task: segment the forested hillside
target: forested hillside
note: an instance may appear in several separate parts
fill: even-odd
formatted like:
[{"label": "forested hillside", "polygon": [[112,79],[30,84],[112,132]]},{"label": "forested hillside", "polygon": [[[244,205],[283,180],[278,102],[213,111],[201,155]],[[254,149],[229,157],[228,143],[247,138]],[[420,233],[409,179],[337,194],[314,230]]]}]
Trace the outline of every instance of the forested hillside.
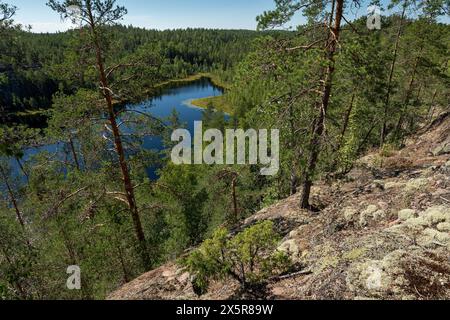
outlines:
[{"label": "forested hillside", "polygon": [[[3,31],[1,42],[0,70],[3,78],[0,84],[0,98],[3,118],[5,122],[18,122],[38,125],[42,118],[33,118],[33,116],[45,115],[43,111],[51,107],[53,95],[58,92],[70,94],[81,88],[93,89],[95,82],[82,68],[83,64],[88,63],[83,55],[83,43],[79,38],[81,30],[74,30],[62,33],[48,34],[37,34],[15,27]],[[109,36],[108,45],[111,49],[108,56],[111,62],[132,60],[141,52],[152,53],[159,63],[152,78],[142,79],[142,86],[149,91],[159,82],[187,77],[193,74],[213,71],[225,80],[229,80],[232,68],[245,57],[250,48],[247,44],[260,35],[260,32],[241,30],[217,30],[197,29],[157,31],[117,25],[108,27],[103,31]],[[269,32],[275,36],[286,32]],[[142,90],[141,98],[145,97],[146,92]]]},{"label": "forested hillside", "polygon": [[[450,112],[407,140],[407,147],[382,156],[376,150],[357,160],[353,170],[343,178],[330,182],[320,182],[313,188],[313,200],[315,204],[325,206],[317,216],[299,208],[300,194],[296,194],[262,210],[244,221],[229,234],[225,232],[228,242],[218,243],[223,234],[223,230],[216,233],[212,239],[204,243],[196,252],[210,269],[186,268],[184,264],[171,261],[156,269],[141,276],[112,293],[108,299],[120,300],[206,300],[261,299],[265,301],[298,300],[448,300],[450,287],[450,263],[447,258],[450,247],[450,216],[449,203],[450,163],[448,155],[438,151],[445,147],[450,148]],[[273,246],[291,260],[284,268],[278,257],[274,273],[265,274],[256,268],[251,272],[250,261],[261,263],[261,255],[253,255],[246,259],[245,252],[234,251],[233,244],[249,243],[249,235],[253,244]],[[205,279],[208,287],[200,296],[198,286],[201,278]],[[244,271],[231,264],[237,256],[245,265]],[[250,285],[254,279],[260,280],[263,276],[263,285]],[[252,289],[243,290],[242,277],[248,279],[246,285]],[[212,276],[218,269],[225,274]],[[273,232],[267,232],[268,227],[276,230],[277,237]],[[274,237],[267,241],[267,234]],[[381,167],[381,156],[385,164]],[[260,245],[261,252],[266,249]],[[215,259],[222,264],[215,264]]]},{"label": "forested hillside", "polygon": [[[128,10],[112,0],[51,1],[48,10],[65,19],[75,19],[80,27],[63,33],[35,34],[14,22],[15,7],[0,0],[0,299],[102,299],[133,279],[170,261],[192,276],[186,279],[197,296],[207,295],[215,281],[232,278],[238,288],[234,294],[241,298],[266,286],[270,279],[305,270],[284,250],[277,250],[287,231],[295,231],[300,225],[285,229],[277,223],[277,214],[283,215],[283,205],[276,204],[289,197],[296,223],[326,228],[343,228],[339,195],[356,198],[362,191],[357,186],[349,192],[335,191],[350,180],[348,173],[359,168],[358,159],[370,151],[374,161],[367,170],[380,179],[402,174],[402,182],[416,166],[432,166],[441,173],[450,149],[445,143],[423,152],[421,162],[411,162],[415,145],[408,144],[408,153],[387,173],[383,171],[391,157],[406,145],[410,136],[436,127],[448,117],[450,94],[449,63],[450,26],[442,21],[448,21],[449,2],[445,0],[424,1],[388,0],[392,14],[383,16],[380,30],[369,30],[366,16],[350,20],[353,8],[368,5],[370,1],[346,0],[276,0],[273,9],[258,16],[259,31],[194,29],[165,31],[146,30],[120,24]],[[170,88],[177,79],[202,79],[200,73],[226,84],[223,96],[204,100],[203,129],[255,129],[280,129],[280,169],[274,177],[260,175],[262,164],[226,165],[220,160],[216,164],[176,165],[171,160],[170,151],[175,145],[171,138],[174,130],[188,126],[175,109],[169,118],[160,118],[147,111],[161,96],[161,86]],[[82,271],[81,290],[66,290],[67,266],[79,266]],[[254,214],[272,205],[277,207],[273,224],[252,218]],[[317,255],[305,259],[325,274],[333,274],[338,263],[326,261],[322,270]],[[291,31],[279,31],[299,13],[309,22]],[[336,193],[331,201],[317,195],[316,185]],[[414,196],[396,201],[395,206],[414,207]],[[163,149],[143,148],[152,139],[160,139]],[[436,204],[438,197],[432,196],[428,204],[415,207],[421,212]],[[357,242],[360,230],[348,227],[346,235]],[[439,202],[445,215],[450,210],[443,199]],[[441,190],[447,188],[446,182],[436,175]],[[333,285],[333,278],[325,276],[319,280]],[[156,170],[156,177],[149,175],[149,167]],[[316,240],[307,238],[309,249]],[[333,245],[343,239],[333,237]],[[343,294],[335,294],[339,298],[350,298]]]}]

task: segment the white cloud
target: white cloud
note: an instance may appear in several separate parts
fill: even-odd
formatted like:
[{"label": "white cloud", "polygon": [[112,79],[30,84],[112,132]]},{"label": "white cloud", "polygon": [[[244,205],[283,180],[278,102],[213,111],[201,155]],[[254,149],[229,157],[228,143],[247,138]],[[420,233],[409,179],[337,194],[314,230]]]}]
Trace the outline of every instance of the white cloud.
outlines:
[{"label": "white cloud", "polygon": [[52,33],[61,31],[65,31],[74,27],[70,21],[66,21],[44,22],[37,21],[25,23],[19,21],[17,22],[21,24],[24,26],[31,26],[31,31],[35,33]]}]

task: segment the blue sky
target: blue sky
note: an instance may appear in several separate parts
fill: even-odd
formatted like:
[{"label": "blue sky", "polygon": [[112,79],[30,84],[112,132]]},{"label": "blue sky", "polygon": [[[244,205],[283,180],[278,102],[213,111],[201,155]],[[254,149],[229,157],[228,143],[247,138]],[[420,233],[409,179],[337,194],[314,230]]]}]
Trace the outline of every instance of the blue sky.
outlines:
[{"label": "blue sky", "polygon": [[[256,16],[264,11],[274,7],[273,0],[117,0],[118,4],[126,6],[128,13],[123,23],[141,27],[156,29],[167,29],[193,27],[232,29],[256,29]],[[49,32],[67,29],[67,24],[61,22],[60,18],[46,6],[46,0],[6,0],[5,2],[15,5],[19,10],[14,20],[26,25],[32,25],[34,32]]]},{"label": "blue sky", "polygon": [[[256,29],[256,16],[267,10],[274,8],[274,0],[117,0],[118,4],[126,6],[128,10],[128,14],[122,23],[153,29],[168,29],[194,27],[229,29]],[[62,22],[58,15],[45,5],[48,0],[3,0],[6,2],[17,6],[19,10],[15,18],[18,23],[32,26],[34,32],[52,32],[65,30],[69,27],[68,23]],[[294,20],[292,24],[296,25],[302,22],[303,18],[299,15]],[[358,12],[353,12],[357,15],[365,14],[366,7],[362,7]]]}]

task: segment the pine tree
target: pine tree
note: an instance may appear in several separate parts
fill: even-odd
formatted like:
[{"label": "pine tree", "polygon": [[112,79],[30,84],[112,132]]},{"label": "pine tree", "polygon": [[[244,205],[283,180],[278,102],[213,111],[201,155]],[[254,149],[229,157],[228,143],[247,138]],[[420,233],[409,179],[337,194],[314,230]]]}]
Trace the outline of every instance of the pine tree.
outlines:
[{"label": "pine tree", "polygon": [[81,22],[90,30],[90,42],[94,48],[96,59],[96,65],[98,73],[101,93],[104,98],[109,119],[109,125],[114,137],[114,143],[119,160],[122,175],[125,194],[134,225],[136,236],[139,243],[142,258],[144,267],[148,268],[152,265],[148,254],[146,241],[134,192],[134,188],[131,177],[129,165],[128,165],[115,110],[113,102],[113,92],[109,84],[109,78],[114,70],[122,66],[110,68],[108,72],[105,66],[105,54],[103,44],[103,40],[102,28],[115,23],[123,18],[127,11],[124,7],[115,5],[116,0],[108,0],[104,1],[96,0],[80,0],[76,1],[68,0],[61,2],[55,0],[51,0],[48,4],[52,9],[60,14],[63,18]]},{"label": "pine tree", "polygon": [[[330,99],[333,87],[333,78],[336,66],[335,59],[336,52],[340,38],[341,26],[344,10],[344,0],[320,1],[300,1],[276,0],[277,7],[275,11],[265,12],[262,16],[258,17],[260,27],[266,28],[275,24],[283,24],[290,20],[298,10],[304,10],[312,24],[319,24],[317,20],[320,13],[324,14],[330,18],[325,26],[326,32],[326,38],[323,42],[324,61],[326,65],[322,70],[321,75],[318,99],[313,107],[317,114],[312,121],[313,125],[309,149],[309,155],[304,174],[304,180],[302,184],[301,207],[308,210],[311,207],[309,202],[313,180],[321,151],[325,128],[326,117],[330,102]],[[299,46],[294,49],[302,49],[307,50],[311,48],[316,44],[323,41],[319,40],[310,44]],[[328,5],[332,5],[330,11],[328,11]]]},{"label": "pine tree", "polygon": [[0,32],[2,28],[10,26],[13,23],[12,19],[16,12],[17,8],[6,3],[0,2]]}]

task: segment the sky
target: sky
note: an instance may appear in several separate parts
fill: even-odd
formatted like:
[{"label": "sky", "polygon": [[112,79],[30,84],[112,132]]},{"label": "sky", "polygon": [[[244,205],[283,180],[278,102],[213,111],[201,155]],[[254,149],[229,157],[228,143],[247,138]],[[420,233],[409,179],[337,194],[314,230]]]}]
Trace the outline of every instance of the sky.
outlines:
[{"label": "sky", "polygon": [[[127,25],[131,24],[134,26],[161,30],[192,27],[214,28],[223,29],[256,29],[256,16],[266,11],[274,8],[274,0],[117,0],[118,4],[123,5],[128,9],[128,13],[122,23]],[[18,10],[15,21],[24,25],[32,25],[32,32],[49,32],[64,31],[70,28],[70,23],[61,21],[59,15],[46,6],[47,0],[3,0],[8,3],[16,6]],[[299,15],[293,19],[292,25],[304,24],[304,18]],[[355,16],[365,14],[367,9],[363,6],[359,11],[352,11]],[[382,0],[385,4],[388,0]]]},{"label": "sky", "polygon": [[[118,4],[123,5],[128,9],[128,13],[122,23],[153,29],[169,29],[193,27],[228,29],[256,29],[256,16],[274,7],[274,0],[117,0]],[[14,20],[25,25],[31,25],[34,32],[52,32],[66,30],[69,26],[68,22],[62,22],[58,15],[46,6],[46,0],[5,0],[19,9]]]}]

